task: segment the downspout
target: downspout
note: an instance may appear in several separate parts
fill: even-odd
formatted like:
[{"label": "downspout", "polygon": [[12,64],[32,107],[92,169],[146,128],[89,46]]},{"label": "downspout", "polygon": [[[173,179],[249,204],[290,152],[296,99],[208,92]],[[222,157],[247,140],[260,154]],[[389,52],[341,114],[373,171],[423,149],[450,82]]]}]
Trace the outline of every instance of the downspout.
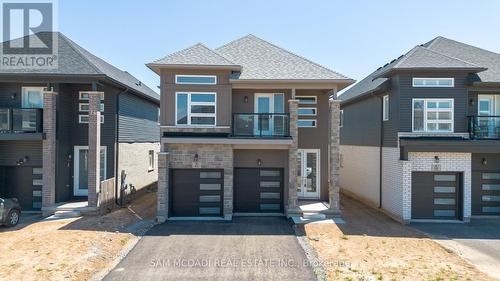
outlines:
[{"label": "downspout", "polygon": [[125,90],[117,94],[115,100],[116,98],[115,104],[116,102],[115,123],[115,202],[118,206],[120,201],[118,199],[118,194],[121,194],[119,185],[118,181],[119,157],[119,108],[119,96],[128,92],[130,88],[126,87]]},{"label": "downspout", "polygon": [[383,117],[384,119],[383,112],[383,96],[379,96],[379,98],[381,102],[381,109],[380,114],[381,112],[380,121],[380,130],[379,135],[380,133],[379,140],[380,144],[379,151],[379,204],[378,208],[382,208],[382,195],[383,189],[382,191],[383,177],[383,153],[384,133],[384,124]]}]

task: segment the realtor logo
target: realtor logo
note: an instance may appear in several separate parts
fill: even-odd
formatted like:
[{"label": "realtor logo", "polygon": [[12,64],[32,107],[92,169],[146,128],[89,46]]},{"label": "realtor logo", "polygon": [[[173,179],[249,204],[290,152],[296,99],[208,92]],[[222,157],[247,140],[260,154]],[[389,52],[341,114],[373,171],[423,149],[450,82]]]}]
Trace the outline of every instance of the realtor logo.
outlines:
[{"label": "realtor logo", "polygon": [[0,2],[2,19],[1,21],[2,43],[0,47],[0,69],[13,69],[26,70],[49,69],[57,68],[57,63],[58,35],[56,32],[56,7],[57,2],[52,0],[38,1],[35,0],[27,1],[3,0]]}]

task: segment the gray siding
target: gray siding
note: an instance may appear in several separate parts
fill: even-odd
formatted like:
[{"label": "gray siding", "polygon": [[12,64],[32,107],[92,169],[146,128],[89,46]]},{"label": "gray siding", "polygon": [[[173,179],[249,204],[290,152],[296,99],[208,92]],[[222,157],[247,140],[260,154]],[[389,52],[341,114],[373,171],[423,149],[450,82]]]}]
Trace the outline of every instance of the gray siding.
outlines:
[{"label": "gray siding", "polygon": [[340,107],[343,111],[343,125],[340,130],[340,145],[346,145],[373,146],[380,146],[380,136],[381,114],[381,101],[379,97],[374,96],[359,101],[355,103],[350,104]]},{"label": "gray siding", "polygon": [[159,142],[160,136],[160,132],[158,122],[158,111],[159,109],[157,105],[133,95],[125,93],[119,95],[119,142]]},{"label": "gray siding", "polygon": [[[431,74],[427,73],[415,73],[399,76],[399,81],[400,104],[399,102],[400,122],[399,131],[404,132],[412,132],[412,98],[454,98],[454,130],[456,133],[467,132],[466,119],[468,108],[467,73],[437,73],[435,72]],[[412,87],[412,77],[455,77],[455,87],[451,88],[416,88]]]},{"label": "gray siding", "polygon": [[0,166],[16,166],[17,161],[22,158],[28,155],[28,161],[21,166],[42,167],[42,141],[0,141]]}]

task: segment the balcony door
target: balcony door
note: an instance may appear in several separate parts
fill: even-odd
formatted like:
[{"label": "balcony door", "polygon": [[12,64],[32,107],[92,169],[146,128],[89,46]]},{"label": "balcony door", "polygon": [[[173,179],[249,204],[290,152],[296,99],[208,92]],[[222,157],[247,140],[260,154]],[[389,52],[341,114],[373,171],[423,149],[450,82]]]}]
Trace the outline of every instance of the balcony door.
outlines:
[{"label": "balcony door", "polygon": [[255,117],[254,128],[254,135],[271,136],[275,135],[275,128],[280,130],[284,127],[279,123],[284,121],[283,117],[279,118],[275,118],[274,113],[284,113],[284,94],[280,93],[256,93],[255,96],[255,105],[254,103],[255,112],[258,113]]},{"label": "balcony door", "polygon": [[[88,196],[88,146],[75,146],[74,149],[74,196]],[[106,177],[106,146],[101,146],[100,155],[100,180],[103,181]]]},{"label": "balcony door", "polygon": [[491,137],[500,135],[500,118],[494,116],[500,116],[500,95],[478,95],[478,122],[479,130],[481,135]]},{"label": "balcony door", "polygon": [[298,149],[297,166],[298,164],[297,171],[298,175],[297,182],[298,186],[297,191],[299,198],[306,198],[315,199],[319,198],[320,184],[320,149]]}]

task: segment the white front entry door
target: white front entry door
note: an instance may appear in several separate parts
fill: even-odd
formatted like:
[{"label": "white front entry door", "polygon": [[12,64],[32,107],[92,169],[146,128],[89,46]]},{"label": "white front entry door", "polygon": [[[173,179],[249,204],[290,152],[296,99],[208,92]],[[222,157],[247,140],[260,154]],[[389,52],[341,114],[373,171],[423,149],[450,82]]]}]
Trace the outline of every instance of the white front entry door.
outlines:
[{"label": "white front entry door", "polygon": [[298,168],[298,176],[297,180],[298,188],[297,190],[299,198],[308,198],[315,199],[319,198],[320,190],[320,149],[298,149],[298,163],[297,161]]},{"label": "white front entry door", "polygon": [[[88,146],[75,146],[74,149],[74,196],[88,196]],[[100,177],[101,181],[106,179],[106,167],[105,163],[107,163],[106,158],[106,146],[101,146],[100,165]]]}]

